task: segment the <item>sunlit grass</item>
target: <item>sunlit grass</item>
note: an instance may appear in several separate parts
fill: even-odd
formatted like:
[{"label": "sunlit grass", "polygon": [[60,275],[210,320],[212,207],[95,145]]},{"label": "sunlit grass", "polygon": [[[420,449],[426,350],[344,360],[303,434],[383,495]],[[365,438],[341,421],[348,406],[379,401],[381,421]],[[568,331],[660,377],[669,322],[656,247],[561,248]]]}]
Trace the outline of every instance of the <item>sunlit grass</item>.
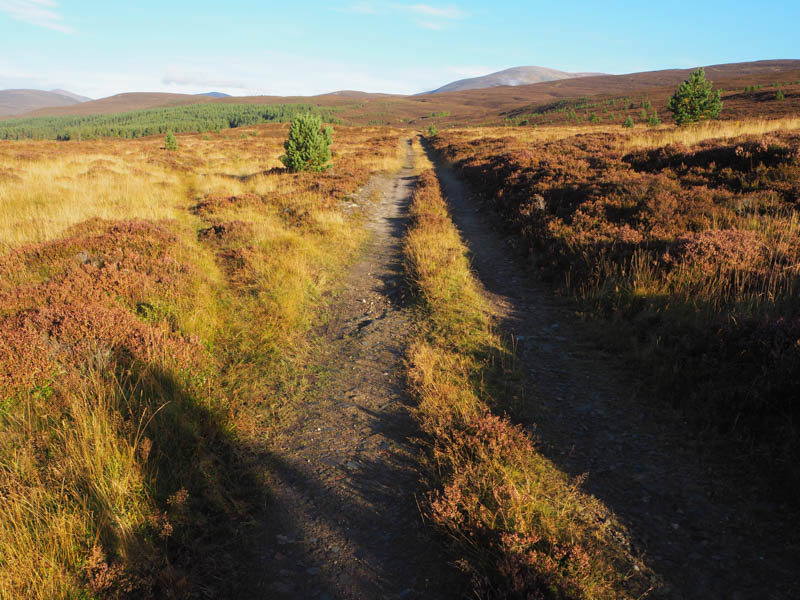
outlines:
[{"label": "sunlit grass", "polygon": [[215,552],[240,552],[248,540],[229,538],[230,528],[260,501],[246,485],[249,470],[236,441],[255,447],[264,439],[290,395],[300,387],[306,335],[322,305],[324,295],[340,285],[341,275],[367,239],[362,217],[345,211],[345,199],[375,174],[398,168],[405,154],[401,132],[337,128],[334,169],[317,177],[276,172],[287,127],[273,125],[207,135],[178,135],[179,150],[166,153],[159,139],[83,142],[13,142],[0,147],[0,367],[0,598],[94,598],[128,593],[181,595],[187,580],[214,580]]}]

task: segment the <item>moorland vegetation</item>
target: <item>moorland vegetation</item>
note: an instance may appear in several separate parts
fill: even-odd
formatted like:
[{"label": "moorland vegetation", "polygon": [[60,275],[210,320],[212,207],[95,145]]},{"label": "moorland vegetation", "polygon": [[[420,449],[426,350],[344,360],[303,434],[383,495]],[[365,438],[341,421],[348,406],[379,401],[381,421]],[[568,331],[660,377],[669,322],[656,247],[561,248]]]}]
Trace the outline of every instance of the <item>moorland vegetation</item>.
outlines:
[{"label": "moorland vegetation", "polygon": [[287,126],[269,125],[247,129],[247,137],[181,135],[179,149],[165,153],[161,138],[83,142],[12,142],[0,148],[0,378],[0,598],[212,597],[232,592],[251,561],[243,559],[250,541],[259,541],[258,511],[268,491],[269,472],[260,454],[264,437],[293,406],[300,390],[308,330],[325,295],[335,289],[338,275],[366,238],[361,219],[342,202],[374,173],[395,169],[400,165],[399,131],[340,128],[334,153],[336,168],[319,174],[289,173],[279,163]]},{"label": "moorland vegetation", "polygon": [[644,565],[627,550],[625,530],[603,504],[580,490],[579,485],[541,454],[530,433],[511,420],[512,398],[520,392],[511,344],[499,336],[491,307],[471,269],[466,247],[452,221],[433,168],[419,147],[419,177],[410,208],[412,222],[405,240],[406,267],[417,294],[418,330],[407,354],[409,383],[417,401],[414,412],[426,441],[425,459],[431,491],[423,508],[430,521],[447,533],[460,554],[462,567],[471,575],[474,593],[481,598],[515,598],[519,597],[588,599],[640,597],[649,586]]},{"label": "moorland vegetation", "polygon": [[[572,294],[599,337],[647,374],[645,382],[702,426],[736,437],[773,478],[774,490],[796,499],[800,487],[798,419],[800,313],[798,307],[800,148],[797,81],[761,85],[724,90],[727,120],[675,127],[659,123],[670,99],[666,91],[562,99],[495,113],[470,109],[469,126],[485,119],[498,127],[447,128],[461,118],[446,100],[391,100],[342,106],[209,104],[86,117],[48,117],[0,122],[0,340],[0,597],[212,597],[230,588],[262,553],[248,557],[270,481],[263,441],[290,411],[300,412],[311,329],[367,236],[363,218],[346,200],[375,174],[397,169],[404,158],[407,133],[396,129],[337,127],[336,144],[323,124],[347,117],[425,127],[430,145],[462,175],[507,228],[522,259],[539,275]],[[646,567],[626,551],[625,530],[605,507],[539,453],[531,434],[514,424],[511,402],[518,380],[511,346],[500,337],[430,164],[421,158],[404,248],[406,267],[415,296],[414,338],[405,358],[430,491],[422,506],[428,520],[451,536],[480,597],[613,598],[646,594]],[[783,120],[750,120],[756,110]],[[258,122],[296,120],[292,127]]]},{"label": "moorland vegetation", "polygon": [[783,123],[773,122],[771,134],[767,124],[752,123],[759,135],[745,135],[747,126],[732,126],[726,135],[724,124],[705,128],[640,134],[598,133],[531,143],[522,135],[475,138],[464,132],[443,132],[431,140],[437,151],[458,170],[507,226],[533,270],[575,295],[610,343],[634,358],[662,398],[681,408],[699,424],[740,438],[756,459],[765,461],[777,491],[796,498],[800,449],[797,430],[800,362],[800,318],[797,286],[800,244],[796,202],[800,195],[800,141],[794,120]]}]

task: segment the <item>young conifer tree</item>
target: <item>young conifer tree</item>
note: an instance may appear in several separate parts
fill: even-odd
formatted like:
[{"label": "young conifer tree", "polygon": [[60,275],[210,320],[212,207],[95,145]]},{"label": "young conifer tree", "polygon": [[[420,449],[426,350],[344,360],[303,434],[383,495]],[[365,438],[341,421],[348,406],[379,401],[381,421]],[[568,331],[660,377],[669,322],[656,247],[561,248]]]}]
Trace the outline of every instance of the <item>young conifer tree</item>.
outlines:
[{"label": "young conifer tree", "polygon": [[682,83],[669,101],[668,108],[673,114],[673,120],[680,126],[689,123],[715,118],[719,115],[723,104],[721,100],[719,90],[712,92],[712,82],[706,79],[704,69],[700,68],[692,73],[689,79]]},{"label": "young conifer tree", "polygon": [[165,137],[165,149],[169,151],[173,151],[178,149],[178,143],[176,138],[173,132],[169,131]]},{"label": "young conifer tree", "polygon": [[286,152],[279,160],[292,172],[307,171],[322,171],[330,167],[331,154],[330,147],[332,143],[333,130],[330,126],[323,129],[321,117],[310,113],[298,115],[291,123],[289,137],[284,145]]}]

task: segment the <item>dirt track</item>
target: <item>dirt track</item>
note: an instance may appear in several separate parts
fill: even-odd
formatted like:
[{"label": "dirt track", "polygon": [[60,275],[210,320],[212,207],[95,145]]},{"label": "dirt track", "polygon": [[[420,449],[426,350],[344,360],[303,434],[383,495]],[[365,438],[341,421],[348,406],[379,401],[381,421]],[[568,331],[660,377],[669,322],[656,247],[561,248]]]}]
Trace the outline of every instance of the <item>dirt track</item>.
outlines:
[{"label": "dirt track", "polygon": [[423,492],[410,437],[418,433],[408,410],[401,365],[411,318],[405,306],[402,241],[414,178],[410,145],[407,164],[395,177],[376,177],[360,194],[357,204],[364,206],[370,197],[379,196],[380,200],[368,210],[371,241],[362,259],[353,267],[326,326],[319,332],[316,383],[298,411],[299,417],[275,440],[270,468],[275,475],[274,498],[268,509],[270,519],[260,591],[261,598],[334,599],[459,598],[466,589],[463,576],[450,565],[442,544],[423,523],[414,496]]},{"label": "dirt track", "polygon": [[634,549],[659,576],[651,597],[666,598],[791,599],[800,597],[800,521],[785,508],[760,497],[763,486],[744,475],[747,468],[724,444],[698,440],[697,432],[688,427],[673,410],[662,405],[638,385],[619,360],[602,352],[588,342],[586,330],[574,317],[567,301],[556,296],[550,287],[537,283],[512,256],[502,236],[492,227],[465,185],[448,169],[440,166],[436,171],[457,226],[471,250],[473,266],[493,302],[505,333],[516,338],[518,356],[529,376],[525,403],[525,420],[541,443],[541,451],[570,475],[587,475],[583,489],[604,501],[630,531]]}]

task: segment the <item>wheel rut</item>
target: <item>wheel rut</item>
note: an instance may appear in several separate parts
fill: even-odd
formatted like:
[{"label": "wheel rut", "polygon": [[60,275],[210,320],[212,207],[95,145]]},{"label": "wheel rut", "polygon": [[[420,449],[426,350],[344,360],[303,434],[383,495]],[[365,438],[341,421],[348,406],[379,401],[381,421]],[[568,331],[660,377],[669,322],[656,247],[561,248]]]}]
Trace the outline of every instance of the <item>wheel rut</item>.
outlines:
[{"label": "wheel rut", "polygon": [[522,418],[538,440],[541,452],[572,476],[585,476],[583,488],[604,502],[628,529],[634,549],[654,571],[652,598],[732,598],[800,598],[800,536],[798,516],[785,507],[764,497],[757,478],[747,478],[748,466],[719,441],[702,440],[674,411],[643,390],[620,359],[603,352],[592,343],[567,300],[556,296],[552,288],[540,283],[518,262],[489,214],[481,214],[479,201],[449,168],[439,165],[436,170],[453,218],[470,250],[473,266],[495,308],[503,333],[513,337],[518,357],[528,378]]},{"label": "wheel rut", "polygon": [[297,409],[297,418],[284,427],[273,441],[270,461],[272,500],[267,507],[268,521],[258,597],[332,600],[400,598],[458,598],[466,593],[464,576],[451,565],[441,543],[423,523],[415,498],[423,492],[413,438],[419,432],[408,410],[408,397],[404,388],[403,359],[411,318],[406,302],[402,256],[402,242],[414,180],[412,147],[409,143],[406,165],[394,177],[376,176],[361,192],[357,203],[365,205],[369,197],[380,199],[367,210],[371,240],[361,260],[351,269],[326,325],[320,328],[313,386]]}]

